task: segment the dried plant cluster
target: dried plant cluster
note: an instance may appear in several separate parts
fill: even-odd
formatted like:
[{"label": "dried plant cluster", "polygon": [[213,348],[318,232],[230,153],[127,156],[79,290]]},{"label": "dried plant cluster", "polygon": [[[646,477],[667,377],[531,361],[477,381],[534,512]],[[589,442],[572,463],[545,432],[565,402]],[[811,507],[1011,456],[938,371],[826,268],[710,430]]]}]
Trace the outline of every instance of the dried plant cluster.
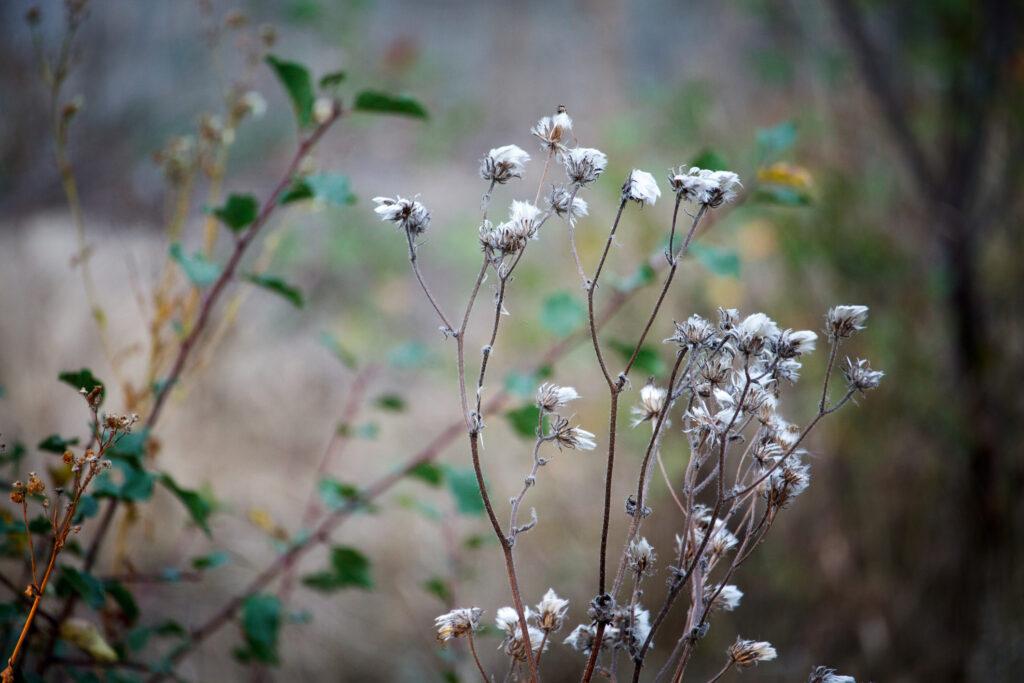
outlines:
[{"label": "dried plant cluster", "polygon": [[[734,201],[742,185],[736,173],[684,167],[669,172],[667,185],[675,196],[664,255],[668,269],[659,295],[625,366],[617,372],[604,352],[595,307],[600,282],[627,206],[654,207],[662,192],[655,177],[635,168],[624,180],[615,217],[596,266],[590,274],[576,245],[576,231],[589,211],[581,193],[604,173],[608,159],[600,150],[578,146],[569,114],[561,107],[555,115],[543,117],[530,131],[539,140],[544,166],[533,200],[513,200],[506,219],[495,224],[487,216],[494,187],[523,177],[530,154],[514,144],[493,148],[480,163],[480,176],[487,182],[479,231],[483,260],[461,316],[449,318],[419,268],[419,248],[432,214],[418,198],[376,197],[376,213],[405,235],[412,269],[446,336],[454,340],[459,395],[471,457],[484,506],[504,556],[512,604],[495,610],[495,624],[504,637],[501,648],[510,660],[509,676],[538,681],[542,657],[567,619],[568,603],[550,589],[534,610],[524,604],[514,553],[521,536],[544,521],[534,508],[527,522],[519,519],[520,507],[554,448],[605,452],[606,472],[595,598],[577,615],[587,617],[561,641],[582,656],[583,682],[599,674],[617,680],[624,662],[633,665],[632,680],[639,680],[656,635],[668,641],[671,654],[657,680],[681,680],[714,612],[736,610],[744,593],[733,582],[740,566],[763,541],[781,513],[810,485],[810,467],[804,440],[821,419],[878,385],[883,375],[864,360],[846,359],[841,369],[845,382],[841,391],[829,391],[841,344],[863,328],[869,311],[860,305],[835,306],[824,318],[827,359],[817,412],[801,425],[791,421],[783,407],[788,387],[799,382],[803,360],[816,349],[816,331],[784,329],[767,315],[720,308],[714,321],[696,314],[670,327],[658,317],[678,268],[706,215]],[[565,407],[581,398],[574,387],[543,384],[537,390],[538,421],[530,468],[517,495],[511,497],[508,524],[502,524],[483,472],[481,434],[486,425],[482,401],[489,362],[494,354],[514,273],[535,240],[567,243],[581,282],[595,360],[608,389],[609,429],[600,436],[575,424]],[[663,328],[675,358],[668,381],[662,387],[651,382],[639,389],[632,410],[632,428],[649,425],[651,433],[636,472],[635,490],[618,506],[611,501],[620,406],[631,394],[630,374],[645,338]],[[658,553],[641,533],[645,519],[653,514],[648,491],[657,464],[675,503],[658,512],[678,520],[675,547]],[[467,371],[467,330],[482,287],[492,277],[494,297],[475,383]],[[483,606],[455,609],[436,620],[439,641],[466,637],[483,681],[492,680],[477,656],[472,634],[482,625]],[[736,638],[715,681],[733,668],[743,669],[777,658],[770,643]],[[672,481],[662,463],[662,437],[670,429],[681,429],[689,447],[683,481]],[[609,521],[613,508],[629,518],[628,530],[616,562],[609,566]],[[645,582],[660,573],[668,583],[667,598],[653,611],[642,604]],[[681,596],[686,604],[685,629],[672,635],[659,630]],[[565,178],[540,199],[553,164],[561,164]],[[835,682],[851,679],[819,667],[809,679]],[[691,219],[684,235],[676,228],[681,212]],[[564,231],[546,225],[554,217],[564,220]]]}]

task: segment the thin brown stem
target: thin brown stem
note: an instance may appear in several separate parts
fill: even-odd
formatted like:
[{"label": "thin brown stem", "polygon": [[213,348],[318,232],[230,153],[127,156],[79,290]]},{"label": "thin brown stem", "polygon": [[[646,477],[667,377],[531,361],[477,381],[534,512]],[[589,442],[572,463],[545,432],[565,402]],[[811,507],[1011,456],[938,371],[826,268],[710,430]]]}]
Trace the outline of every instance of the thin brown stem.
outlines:
[{"label": "thin brown stem", "polygon": [[490,683],[490,680],[486,673],[484,668],[478,656],[475,645],[472,629],[470,629],[467,635],[468,642],[471,653],[475,663],[484,683]]}]

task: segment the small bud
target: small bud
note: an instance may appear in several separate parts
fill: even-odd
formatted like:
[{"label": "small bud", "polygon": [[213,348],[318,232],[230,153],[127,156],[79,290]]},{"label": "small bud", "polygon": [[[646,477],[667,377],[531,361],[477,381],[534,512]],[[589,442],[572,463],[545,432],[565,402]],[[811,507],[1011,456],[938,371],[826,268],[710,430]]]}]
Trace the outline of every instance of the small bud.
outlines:
[{"label": "small bud", "polygon": [[323,125],[335,116],[338,109],[338,104],[337,100],[327,97],[321,97],[316,99],[313,109],[313,119],[319,125]]}]

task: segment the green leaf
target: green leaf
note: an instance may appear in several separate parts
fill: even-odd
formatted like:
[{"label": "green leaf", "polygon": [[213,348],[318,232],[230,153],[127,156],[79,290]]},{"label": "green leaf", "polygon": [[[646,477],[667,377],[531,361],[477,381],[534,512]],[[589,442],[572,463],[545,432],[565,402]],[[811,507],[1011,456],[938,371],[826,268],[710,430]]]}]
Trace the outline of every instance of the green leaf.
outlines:
[{"label": "green leaf", "polygon": [[107,455],[114,460],[125,460],[137,467],[142,468],[148,436],[148,430],[142,429],[121,436],[107,451]]},{"label": "green leaf", "polygon": [[540,410],[537,405],[530,403],[519,408],[506,411],[505,416],[510,426],[517,435],[529,439],[535,439],[540,415]]},{"label": "green leaf", "polygon": [[283,205],[303,200],[314,199],[333,206],[341,207],[354,204],[357,198],[351,190],[350,182],[347,176],[335,173],[322,173],[308,175],[297,179],[288,190],[282,196],[279,202]]},{"label": "green leaf", "polygon": [[419,480],[431,486],[436,487],[440,486],[444,479],[444,473],[441,467],[432,462],[422,462],[409,469],[408,476]]},{"label": "green leaf", "polygon": [[360,492],[358,487],[351,484],[344,483],[332,478],[323,478],[318,484],[318,492],[322,501],[326,507],[332,510],[336,510],[358,500]]},{"label": "green leaf", "polygon": [[690,245],[690,249],[696,259],[709,270],[716,275],[740,278],[741,263],[738,252],[732,249],[711,246],[695,243]]},{"label": "green leaf", "polygon": [[256,661],[269,664],[276,664],[278,660],[277,650],[281,620],[281,605],[278,597],[268,594],[256,594],[247,598],[243,606],[242,623],[246,646],[235,651],[236,656],[243,661]]},{"label": "green leaf", "polygon": [[633,274],[626,278],[624,278],[617,284],[617,289],[625,294],[647,285],[651,284],[656,279],[656,272],[649,262],[644,261]]},{"label": "green leaf", "polygon": [[[664,374],[666,370],[666,365],[659,355],[655,347],[648,345],[642,345],[633,366],[645,374],[659,376]],[[619,354],[622,359],[628,362],[635,348],[633,344],[614,339],[609,341],[610,347]]]},{"label": "green leaf", "polygon": [[63,454],[69,447],[79,443],[79,439],[75,438],[65,440],[57,434],[52,434],[38,444],[37,449],[58,454]]},{"label": "green leaf", "polygon": [[320,78],[319,85],[321,89],[329,89],[334,88],[341,84],[347,77],[346,72],[340,70],[326,74]]},{"label": "green leaf", "polygon": [[375,404],[380,409],[396,412],[400,412],[406,409],[406,401],[401,395],[394,393],[388,393],[380,396],[376,399]]},{"label": "green leaf", "polygon": [[313,121],[313,110],[315,99],[315,95],[310,74],[307,68],[301,64],[282,60],[272,55],[268,55],[265,60],[275,72],[290,97],[300,127],[309,127]]},{"label": "green leaf", "polygon": [[751,197],[752,201],[763,204],[771,204],[783,206],[808,206],[812,203],[811,196],[807,193],[795,188],[776,185],[763,185],[758,187]]},{"label": "green leaf", "polygon": [[560,337],[567,336],[583,325],[586,320],[586,311],[581,303],[568,292],[560,292],[550,296],[544,301],[540,318],[542,324],[547,330]]},{"label": "green leaf", "polygon": [[797,127],[793,121],[787,121],[770,128],[757,129],[756,138],[756,143],[759,158],[763,161],[773,160],[793,146],[797,139]]},{"label": "green leaf", "polygon": [[259,211],[259,204],[257,199],[250,194],[243,195],[231,194],[222,206],[209,211],[233,232],[240,232],[250,225],[257,219]]},{"label": "green leaf", "polygon": [[532,398],[534,395],[540,383],[552,376],[553,370],[550,365],[545,365],[532,372],[528,373],[520,372],[512,372],[507,375],[505,379],[505,389],[509,392],[523,398]]},{"label": "green leaf", "polygon": [[225,551],[215,551],[206,555],[198,556],[192,559],[191,564],[194,569],[201,571],[214,569],[228,564],[230,560],[230,556]]},{"label": "green leaf", "polygon": [[[77,371],[68,371],[62,372],[58,375],[58,379],[78,391],[84,389],[86,393],[90,393],[96,387],[104,387],[103,382],[93,375],[92,371],[87,368],[82,368]],[[102,392],[105,393],[105,388]]]},{"label": "green leaf", "polygon": [[313,589],[329,592],[350,587],[355,587],[369,590],[374,587],[371,571],[371,563],[362,553],[353,548],[345,546],[336,546],[331,549],[329,570],[309,575],[303,578],[303,583]]},{"label": "green leaf", "polygon": [[334,354],[337,359],[347,368],[351,370],[355,369],[359,363],[354,353],[342,345],[342,343],[333,335],[326,331],[322,331],[319,336],[319,340],[322,345]]},{"label": "green leaf", "polygon": [[120,608],[128,624],[133,624],[138,618],[140,614],[139,608],[130,590],[122,583],[116,580],[108,579],[105,583],[105,592],[111,596]]},{"label": "green leaf", "polygon": [[160,482],[179,499],[189,513],[193,521],[208,537],[212,534],[208,522],[213,510],[211,503],[197,491],[183,488],[167,473],[161,473]]},{"label": "green leaf", "polygon": [[426,345],[416,341],[409,341],[393,348],[388,355],[389,361],[393,366],[402,369],[416,369],[424,366],[432,359],[432,355]]},{"label": "green leaf", "polygon": [[190,256],[185,254],[181,244],[176,242],[170,246],[170,257],[178,263],[189,280],[198,287],[206,287],[213,284],[220,276],[221,272],[220,265],[207,259],[202,253],[196,252]]},{"label": "green leaf", "polygon": [[79,501],[73,521],[74,524],[81,524],[85,519],[89,519],[97,514],[99,510],[99,504],[97,500],[93,495],[85,494],[80,497]]},{"label": "green leaf", "polygon": [[694,158],[690,165],[703,169],[716,171],[719,170],[729,170],[729,165],[726,159],[716,151],[711,149],[705,149]]},{"label": "green leaf", "polygon": [[304,299],[302,291],[298,288],[289,284],[279,277],[261,274],[251,273],[244,276],[249,282],[273,292],[284,298],[298,308],[304,307]]},{"label": "green leaf", "polygon": [[433,577],[422,583],[424,590],[437,597],[443,604],[447,605],[451,601],[452,593],[450,588],[445,580],[439,577]]},{"label": "green leaf", "polygon": [[427,519],[434,522],[438,522],[442,520],[444,516],[438,508],[430,503],[421,501],[413,496],[406,494],[396,496],[395,501],[399,507],[415,512]]},{"label": "green leaf", "polygon": [[113,460],[114,466],[123,475],[121,484],[115,483],[114,476],[111,471],[106,471],[97,476],[92,489],[92,495],[97,498],[113,498],[124,501],[135,502],[148,500],[152,495],[154,484],[157,479],[156,475],[135,464],[129,460],[118,459]]},{"label": "green leaf", "polygon": [[485,510],[474,470],[470,468],[463,468],[447,465],[443,467],[447,486],[455,501],[457,512],[461,514],[473,516],[482,516]]},{"label": "green leaf", "polygon": [[354,107],[355,111],[402,115],[424,119],[428,118],[425,108],[414,99],[407,96],[390,94],[372,90],[364,90],[356,96]]},{"label": "green leaf", "polygon": [[102,581],[89,573],[74,568],[67,565],[61,565],[61,570],[57,584],[58,595],[65,597],[72,594],[76,594],[90,607],[95,610],[102,608],[105,602],[105,587]]}]

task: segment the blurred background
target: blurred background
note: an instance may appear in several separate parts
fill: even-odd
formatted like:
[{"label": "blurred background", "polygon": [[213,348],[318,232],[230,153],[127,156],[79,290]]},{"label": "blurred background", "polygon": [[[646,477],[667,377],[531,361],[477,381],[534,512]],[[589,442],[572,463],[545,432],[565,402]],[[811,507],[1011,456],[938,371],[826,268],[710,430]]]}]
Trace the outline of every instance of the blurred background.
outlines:
[{"label": "blurred background", "polygon": [[[267,113],[239,122],[224,162],[223,192],[268,193],[290,160],[296,135],[288,100],[268,67],[252,58],[274,31],[271,52],[322,73],[345,70],[341,99],[363,86],[410,94],[425,105],[430,119],[345,117],[313,155],[316,167],[346,174],[358,199],[351,207],[299,206],[279,214],[253,258],[303,291],[304,308],[240,282],[227,310],[233,320],[172,396],[152,461],[217,504],[208,539],[165,491],[121,513],[97,573],[157,573],[216,550],[231,561],[194,579],[133,585],[144,620],[197,625],[300,532],[325,447],[342,432],[327,472],[356,486],[389,472],[460,416],[452,355],[409,271],[403,239],[371,213],[373,195],[418,194],[434,214],[421,266],[447,311],[461,308],[478,267],[479,158],[491,147],[515,143],[535,155],[525,179],[495,191],[495,217],[515,198],[532,198],[542,164],[529,126],[561,104],[572,114],[579,143],[606,151],[610,169],[586,195],[592,209],[578,230],[585,262],[594,264],[612,219],[622,178],[634,166],[663,179],[668,168],[697,161],[738,171],[748,190],[742,203],[720,213],[674,287],[654,341],[670,335],[668,321],[726,306],[765,311],[785,327],[818,330],[829,305],[870,305],[869,327],[844,349],[887,372],[880,390],[826,421],[811,441],[813,483],[735,580],[746,595],[740,610],[715,617],[690,671],[694,681],[715,673],[735,635],[773,642],[781,657],[747,674],[763,681],[801,681],[815,664],[828,664],[863,681],[1011,681],[1024,665],[1022,393],[1022,215],[1024,75],[1021,4],[997,0],[879,2],[855,0],[440,2],[312,1],[91,2],[73,45],[61,102],[81,102],[68,126],[66,157],[77,175],[89,261],[119,369],[107,362],[79,273],[81,249],[55,160],[51,100],[24,16],[32,5],[18,0],[0,5],[0,426],[8,457],[23,443],[22,463],[3,462],[3,478],[55,462],[35,445],[50,434],[81,435],[87,426],[79,397],[55,380],[60,371],[87,366],[102,378],[145,373],[150,292],[162,278],[170,225],[181,215],[179,240],[199,250],[211,176],[204,169],[184,196],[168,141],[214,128],[232,86],[262,93]],[[319,593],[297,586],[280,643],[280,666],[243,668],[232,656],[240,628],[226,628],[180,666],[188,680],[472,680],[462,643],[441,651],[431,621],[451,605],[479,604],[489,622],[508,598],[502,561],[487,524],[446,487],[407,478],[335,533],[333,541],[359,549],[372,563],[373,589]],[[570,623],[582,621],[595,584],[607,401],[589,346],[581,345],[553,365],[551,378],[581,390],[577,419],[598,435],[599,451],[556,454],[528,499],[541,521],[516,547],[525,598],[533,604],[549,586],[571,599]],[[526,405],[538,378],[525,374],[549,347],[577,329],[580,292],[561,225],[552,225],[518,271],[487,392],[510,388],[506,411]],[[497,502],[513,494],[529,466],[531,442],[515,433],[514,420],[495,415],[488,423],[483,461]],[[662,244],[672,207],[665,198],[654,208],[628,212],[609,268],[622,283]],[[665,484],[656,476],[647,537],[666,559],[676,528]],[[788,399],[787,418],[799,422],[812,415],[825,357],[819,352]],[[634,341],[657,292],[647,287],[608,326],[608,340]],[[625,498],[647,439],[623,418],[624,440],[613,502]],[[36,38],[51,57],[67,31],[62,3],[41,3]],[[576,680],[582,658],[558,643],[543,666],[550,680]],[[664,444],[665,466],[678,478],[685,463],[685,443],[676,432]],[[460,438],[444,449],[439,461],[464,474],[469,456]],[[642,373],[662,374],[672,351],[657,344]],[[498,636],[482,640],[484,662],[499,671]],[[643,602],[660,606],[664,572],[651,579]],[[132,403],[127,391],[110,379],[109,408]],[[658,666],[674,641],[667,629],[651,655]],[[613,514],[612,548],[618,547],[627,518]],[[327,553],[303,560],[303,575],[323,568]],[[480,313],[467,348],[485,343]],[[231,245],[223,238],[212,254],[223,261]],[[18,564],[0,559],[0,570],[14,577]]]}]

